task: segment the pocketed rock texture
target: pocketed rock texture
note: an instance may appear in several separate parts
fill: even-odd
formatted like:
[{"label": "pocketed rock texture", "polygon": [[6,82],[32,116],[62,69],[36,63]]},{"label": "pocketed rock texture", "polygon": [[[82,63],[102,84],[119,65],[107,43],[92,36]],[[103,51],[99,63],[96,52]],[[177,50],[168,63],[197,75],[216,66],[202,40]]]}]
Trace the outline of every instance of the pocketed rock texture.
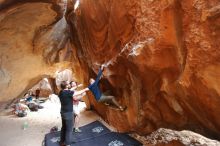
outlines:
[{"label": "pocketed rock texture", "polygon": [[159,129],[153,132],[149,135],[144,137],[144,136],[141,137],[135,134],[131,134],[131,136],[135,137],[137,139],[142,142],[144,146],[185,146],[183,145],[190,146],[202,146],[200,145],[209,146],[216,146],[220,145],[220,142],[215,140],[211,140],[198,134],[191,131],[186,130],[180,131],[170,130],[172,129],[159,128]]},{"label": "pocketed rock texture", "polygon": [[135,131],[142,135],[148,134],[161,127],[176,129],[189,129],[207,136],[220,139],[220,69],[220,5],[219,0],[120,0],[80,0],[78,7],[74,9],[74,2],[66,0],[54,0],[42,2],[36,0],[13,2],[12,0],[7,2],[1,2],[0,21],[0,36],[5,36],[0,38],[0,53],[1,60],[0,69],[0,92],[1,100],[11,99],[20,95],[22,91],[31,87],[44,76],[54,77],[55,72],[68,68],[72,69],[75,78],[87,85],[89,77],[96,77],[98,67],[102,64],[106,65],[103,78],[100,83],[103,91],[110,91],[122,105],[126,105],[127,109],[124,113],[96,102],[90,93],[88,105],[95,109],[106,121],[122,132]]}]

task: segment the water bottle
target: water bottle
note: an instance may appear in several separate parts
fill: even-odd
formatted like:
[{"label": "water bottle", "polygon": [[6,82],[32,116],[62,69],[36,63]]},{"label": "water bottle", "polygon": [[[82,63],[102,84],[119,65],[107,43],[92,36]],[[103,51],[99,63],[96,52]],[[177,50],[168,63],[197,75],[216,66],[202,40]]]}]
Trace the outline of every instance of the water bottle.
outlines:
[{"label": "water bottle", "polygon": [[23,130],[26,130],[28,127],[28,123],[25,121],[23,125]]}]

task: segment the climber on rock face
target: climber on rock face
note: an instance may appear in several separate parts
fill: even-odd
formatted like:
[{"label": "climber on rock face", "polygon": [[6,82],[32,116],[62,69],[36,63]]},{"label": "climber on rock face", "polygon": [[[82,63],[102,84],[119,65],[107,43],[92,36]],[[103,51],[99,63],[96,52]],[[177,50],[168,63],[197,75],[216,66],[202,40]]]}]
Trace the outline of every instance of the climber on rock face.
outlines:
[{"label": "climber on rock face", "polygon": [[92,92],[95,97],[96,101],[106,103],[108,104],[110,102],[114,104],[119,110],[123,111],[127,108],[125,107],[123,107],[120,105],[119,104],[116,100],[114,96],[110,95],[106,95],[103,93],[102,92],[99,87],[99,80],[101,79],[102,73],[104,69],[104,65],[103,64],[99,70],[96,80],[95,80],[92,78],[90,78],[89,83],[90,81],[90,85],[88,87],[91,92]]}]

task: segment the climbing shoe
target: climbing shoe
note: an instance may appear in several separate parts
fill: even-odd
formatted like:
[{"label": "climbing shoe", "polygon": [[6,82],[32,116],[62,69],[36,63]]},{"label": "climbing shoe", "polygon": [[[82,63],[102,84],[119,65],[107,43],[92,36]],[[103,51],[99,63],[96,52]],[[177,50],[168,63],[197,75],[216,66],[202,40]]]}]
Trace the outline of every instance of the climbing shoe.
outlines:
[{"label": "climbing shoe", "polygon": [[82,132],[79,128],[75,128],[74,131],[74,132],[78,132],[78,133]]},{"label": "climbing shoe", "polygon": [[128,108],[126,106],[124,107],[121,106],[119,107],[120,111],[124,111]]}]

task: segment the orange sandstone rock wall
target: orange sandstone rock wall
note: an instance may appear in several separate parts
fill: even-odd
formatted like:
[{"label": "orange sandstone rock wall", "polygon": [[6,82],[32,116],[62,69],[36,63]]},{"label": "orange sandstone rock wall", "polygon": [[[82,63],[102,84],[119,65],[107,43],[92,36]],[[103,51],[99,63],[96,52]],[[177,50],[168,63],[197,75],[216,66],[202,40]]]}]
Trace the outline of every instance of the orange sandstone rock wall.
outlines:
[{"label": "orange sandstone rock wall", "polygon": [[83,54],[90,69],[97,73],[97,66],[104,63],[107,67],[104,73],[104,78],[101,84],[106,90],[110,89],[120,103],[128,106],[127,111],[122,113],[111,109],[97,103],[90,97],[91,102],[96,110],[110,123],[115,126],[121,131],[137,131],[142,134],[145,134],[153,131],[159,127],[166,127],[178,129],[192,129],[198,132],[212,136],[218,136],[220,132],[220,119],[219,115],[220,111],[220,61],[219,38],[220,33],[219,26],[220,18],[219,16],[220,4],[218,0],[187,0],[183,1],[173,0],[124,0],[120,1],[114,0],[81,0],[79,7],[75,13],[69,13],[68,20],[72,28],[73,43],[75,43],[79,52]]},{"label": "orange sandstone rock wall", "polygon": [[68,26],[65,19],[61,19],[63,14],[62,7],[58,5],[55,1],[27,1],[4,1],[0,1],[0,72],[0,101],[4,101],[23,96],[25,92],[33,86],[44,77],[55,77],[55,72],[67,68],[72,68],[71,62],[65,62],[66,60],[70,60],[72,52],[72,48],[68,40],[69,32]]},{"label": "orange sandstone rock wall", "polygon": [[100,64],[107,64],[100,84],[104,92],[110,90],[111,94],[115,95],[117,100],[128,107],[125,112],[118,111],[96,102],[90,93],[87,102],[93,108],[107,121],[121,131],[135,131],[141,134],[147,134],[161,127],[177,129],[190,129],[203,134],[219,138],[220,130],[220,58],[219,42],[220,38],[220,5],[219,0],[120,0],[80,0],[78,9],[74,10],[74,1],[48,0],[43,2],[38,0],[2,1],[0,3],[0,101],[11,99],[15,97],[20,97],[24,91],[32,86],[44,77],[54,78],[56,72],[68,68],[73,70],[74,78],[87,85],[89,77],[95,77]]}]

